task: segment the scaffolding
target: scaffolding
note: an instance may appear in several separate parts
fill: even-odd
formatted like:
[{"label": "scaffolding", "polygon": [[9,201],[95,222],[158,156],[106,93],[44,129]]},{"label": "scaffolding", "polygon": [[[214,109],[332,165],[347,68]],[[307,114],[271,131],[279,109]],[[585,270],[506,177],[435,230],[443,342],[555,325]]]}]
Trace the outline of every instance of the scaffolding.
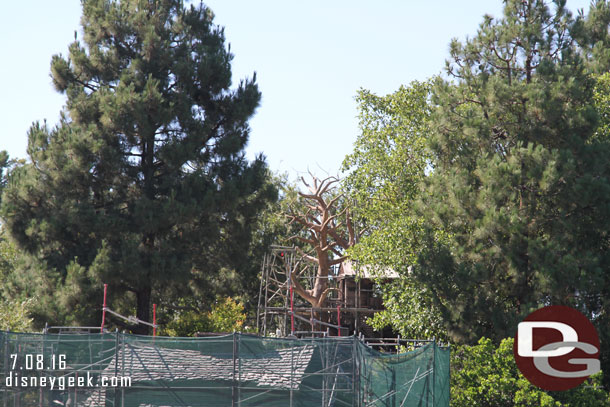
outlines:
[{"label": "scaffolding", "polygon": [[[272,335],[283,336],[292,335],[300,337],[333,335],[344,336],[354,334],[375,337],[373,330],[366,322],[366,318],[372,316],[383,309],[379,291],[375,290],[376,285],[373,278],[359,278],[349,265],[342,264],[334,267],[328,277],[330,292],[325,307],[314,307],[292,291],[290,276],[300,256],[294,247],[272,246],[270,253],[265,256],[262,264],[257,316],[257,329],[263,336]],[[315,281],[317,269],[312,265],[299,275],[299,280],[304,289],[311,289]],[[396,275],[389,275],[393,279]]]},{"label": "scaffolding", "polygon": [[[0,331],[0,407],[118,407],[283,406],[347,406],[358,407],[381,406],[410,406],[447,407],[449,403],[449,351],[431,342],[411,352],[397,355],[380,353],[371,349],[354,336],[299,339],[281,338],[265,338],[237,333],[230,335],[200,338],[176,338],[143,336],[118,333],[70,334],[25,334]],[[30,386],[21,386],[20,377],[29,380]],[[85,385],[79,387],[79,377]]]}]

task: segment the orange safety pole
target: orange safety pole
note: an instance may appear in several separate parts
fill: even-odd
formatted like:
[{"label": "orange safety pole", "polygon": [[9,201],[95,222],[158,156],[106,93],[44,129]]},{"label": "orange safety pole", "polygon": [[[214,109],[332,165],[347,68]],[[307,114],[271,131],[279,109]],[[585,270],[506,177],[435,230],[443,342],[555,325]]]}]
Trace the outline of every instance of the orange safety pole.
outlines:
[{"label": "orange safety pole", "polygon": [[153,337],[156,336],[156,304],[153,304]]},{"label": "orange safety pole", "polygon": [[338,336],[341,336],[341,330],[340,324],[341,326],[340,311],[340,305],[337,305],[337,318],[338,332]]},{"label": "orange safety pole", "polygon": [[103,306],[103,311],[101,327],[101,333],[103,333],[104,332],[105,318],[107,302],[107,284],[104,284]]}]

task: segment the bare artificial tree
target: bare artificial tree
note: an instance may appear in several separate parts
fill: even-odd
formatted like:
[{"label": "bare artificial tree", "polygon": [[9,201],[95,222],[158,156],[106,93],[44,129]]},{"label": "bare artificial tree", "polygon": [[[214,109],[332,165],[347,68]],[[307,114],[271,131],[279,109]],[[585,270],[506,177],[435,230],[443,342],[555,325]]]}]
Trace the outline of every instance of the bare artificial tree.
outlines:
[{"label": "bare artificial tree", "polygon": [[[340,210],[337,207],[342,194],[334,194],[339,179],[335,177],[328,177],[321,180],[310,174],[312,180],[309,184],[302,176],[302,181],[309,191],[309,193],[298,192],[302,205],[299,211],[293,208],[288,216],[291,223],[296,222],[302,226],[306,236],[300,235],[293,236],[292,239],[306,243],[310,249],[306,251],[297,247],[301,257],[291,272],[291,281],[296,293],[306,300],[315,308],[321,308],[325,306],[328,295],[330,291],[328,278],[332,266],[339,264],[347,258],[346,250],[355,244],[355,234],[348,207]],[[306,289],[298,279],[307,268],[306,262],[313,263],[318,268],[311,289]]]}]

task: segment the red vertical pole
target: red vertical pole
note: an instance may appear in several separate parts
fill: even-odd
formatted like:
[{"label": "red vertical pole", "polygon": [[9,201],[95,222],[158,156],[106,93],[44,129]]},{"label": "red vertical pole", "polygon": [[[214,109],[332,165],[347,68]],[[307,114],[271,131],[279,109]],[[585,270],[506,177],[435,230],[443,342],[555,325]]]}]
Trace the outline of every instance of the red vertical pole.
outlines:
[{"label": "red vertical pole", "polygon": [[337,305],[337,324],[339,328],[338,329],[338,336],[341,336],[341,332],[340,328],[341,324],[340,311],[340,305]]},{"label": "red vertical pole", "polygon": [[107,303],[107,284],[104,284],[103,306],[103,311],[101,327],[101,333],[103,333],[104,332],[105,318]]},{"label": "red vertical pole", "polygon": [[290,285],[290,297],[291,315],[291,334],[295,333],[294,332],[294,320],[293,301],[293,287],[294,286]]},{"label": "red vertical pole", "polygon": [[153,337],[156,336],[156,304],[153,304]]}]

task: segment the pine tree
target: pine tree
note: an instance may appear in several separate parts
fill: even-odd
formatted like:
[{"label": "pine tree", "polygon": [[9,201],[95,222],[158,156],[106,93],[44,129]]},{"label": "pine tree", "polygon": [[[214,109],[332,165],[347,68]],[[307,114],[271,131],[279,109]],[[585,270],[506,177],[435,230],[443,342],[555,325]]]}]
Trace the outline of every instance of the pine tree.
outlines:
[{"label": "pine tree", "polygon": [[[274,196],[262,156],[248,163],[243,152],[249,136],[248,120],[260,103],[260,94],[254,78],[241,81],[236,88],[231,88],[231,52],[225,44],[223,29],[213,24],[213,13],[202,4],[185,8],[180,0],[83,0],[83,41],[76,39],[69,47],[69,56],[54,55],[50,73],[55,87],[68,98],[59,124],[52,128],[36,122],[28,133],[28,154],[31,162],[12,171],[2,204],[2,215],[13,238],[44,271],[38,294],[47,298],[45,307],[37,310],[38,323],[45,317],[53,322],[99,324],[101,283],[109,283],[115,308],[135,306],[137,318],[149,322],[152,297],[188,295],[192,289],[204,289],[211,280],[222,280],[222,272],[243,264],[252,234],[251,225],[266,201]],[[135,332],[148,332],[140,326]]]},{"label": "pine tree", "polygon": [[607,231],[610,218],[610,170],[608,166],[609,140],[595,135],[599,120],[594,100],[595,78],[588,70],[587,53],[577,45],[571,34],[575,21],[561,0],[556,1],[550,6],[541,0],[506,0],[503,18],[485,17],[476,36],[462,43],[453,40],[447,69],[451,79],[437,81],[433,90],[431,128],[432,170],[419,208],[428,223],[430,233],[413,274],[432,291],[453,338],[460,341],[474,342],[480,335],[499,339],[513,335],[519,320],[536,308],[549,304],[574,305],[595,320],[600,330],[608,330],[601,323],[609,311],[604,304],[604,291],[608,288],[609,244]]},{"label": "pine tree", "polygon": [[591,6],[586,16],[581,13],[575,21],[575,23],[571,29],[572,36],[581,48],[581,50],[586,57],[586,61],[591,71],[600,74],[610,71],[610,34],[607,27],[610,23],[610,3],[606,0],[595,0],[591,2]]}]

